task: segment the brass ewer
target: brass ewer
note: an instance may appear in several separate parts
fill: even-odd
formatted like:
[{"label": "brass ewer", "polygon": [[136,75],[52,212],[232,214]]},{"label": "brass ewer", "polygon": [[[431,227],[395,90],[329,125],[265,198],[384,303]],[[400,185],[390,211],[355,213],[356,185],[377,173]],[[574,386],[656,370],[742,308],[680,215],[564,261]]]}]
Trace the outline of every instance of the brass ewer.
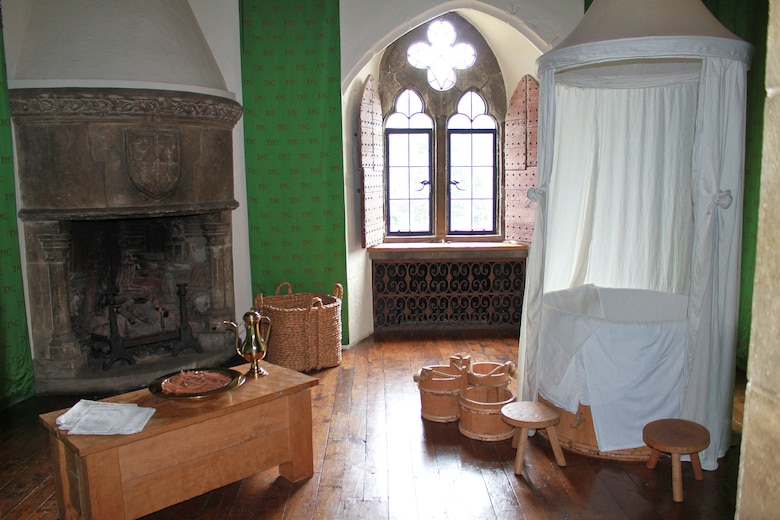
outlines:
[{"label": "brass ewer", "polygon": [[258,362],[265,357],[267,350],[267,346],[271,325],[271,321],[269,317],[265,316],[254,310],[250,310],[243,315],[246,332],[245,338],[242,344],[239,332],[239,326],[235,322],[229,321],[223,321],[224,324],[233,328],[236,336],[235,344],[236,352],[251,364],[246,376],[251,376],[256,378],[267,375],[267,371]]}]

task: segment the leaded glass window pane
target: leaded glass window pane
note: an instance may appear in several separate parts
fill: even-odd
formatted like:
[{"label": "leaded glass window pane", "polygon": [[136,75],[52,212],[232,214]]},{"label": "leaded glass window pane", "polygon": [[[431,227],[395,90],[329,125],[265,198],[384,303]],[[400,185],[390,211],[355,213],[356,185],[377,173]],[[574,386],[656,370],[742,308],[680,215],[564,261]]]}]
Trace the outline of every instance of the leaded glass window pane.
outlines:
[{"label": "leaded glass window pane", "polygon": [[423,110],[422,99],[412,90],[405,90],[398,97],[395,105],[397,110],[387,118],[386,129],[386,162],[388,169],[387,196],[388,220],[388,234],[431,233],[432,191],[431,193],[432,173],[431,164],[432,120]]},{"label": "leaded glass window pane", "polygon": [[436,90],[445,91],[453,87],[456,81],[456,71],[470,68],[476,61],[476,51],[473,46],[467,43],[454,44],[457,37],[456,30],[452,24],[443,20],[436,20],[430,24],[427,33],[428,42],[416,42],[409,46],[407,53],[407,60],[414,67],[427,70],[427,77],[429,85]]},{"label": "leaded glass window pane", "polygon": [[497,166],[496,123],[486,112],[487,108],[483,99],[476,92],[470,91],[462,96],[458,104],[459,113],[452,116],[448,122],[448,136],[450,160],[448,200],[449,204],[449,233],[464,234],[494,233],[497,228]]}]

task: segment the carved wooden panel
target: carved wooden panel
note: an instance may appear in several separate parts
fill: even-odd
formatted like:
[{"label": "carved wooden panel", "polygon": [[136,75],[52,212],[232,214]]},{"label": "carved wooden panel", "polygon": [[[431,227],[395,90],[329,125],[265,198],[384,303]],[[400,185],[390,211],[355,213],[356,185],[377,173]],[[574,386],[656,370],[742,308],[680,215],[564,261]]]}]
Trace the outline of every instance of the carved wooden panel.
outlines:
[{"label": "carved wooden panel", "polygon": [[533,234],[535,214],[535,205],[531,205],[526,192],[537,184],[537,152],[539,84],[533,77],[526,75],[519,83],[511,98],[506,120],[505,153],[505,239],[531,242]]},{"label": "carved wooden panel", "polygon": [[363,207],[363,232],[362,237],[363,247],[368,247],[382,243],[385,231],[384,210],[384,142],[382,110],[376,83],[372,75],[366,80],[360,106],[358,144],[361,155],[361,200]]},{"label": "carved wooden panel", "polygon": [[374,331],[404,329],[409,327],[422,328],[432,328],[448,326],[471,327],[512,327],[519,326],[522,309],[525,275],[525,259],[501,259],[449,260],[424,261],[374,260],[372,264],[373,277]]}]

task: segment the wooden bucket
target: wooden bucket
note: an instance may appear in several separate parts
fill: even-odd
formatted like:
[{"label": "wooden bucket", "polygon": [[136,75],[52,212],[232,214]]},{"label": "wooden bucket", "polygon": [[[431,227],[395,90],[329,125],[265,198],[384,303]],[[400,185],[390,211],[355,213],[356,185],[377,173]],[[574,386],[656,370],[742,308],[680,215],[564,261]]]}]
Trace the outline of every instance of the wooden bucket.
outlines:
[{"label": "wooden bucket", "polygon": [[485,441],[498,441],[511,438],[514,432],[514,428],[503,421],[500,409],[505,405],[514,401],[515,397],[512,391],[504,387],[488,386],[470,386],[461,393],[459,402],[460,406],[460,417],[459,430],[465,436],[473,439]]},{"label": "wooden bucket", "polygon": [[414,377],[420,392],[422,417],[431,421],[444,423],[457,421],[459,417],[459,397],[462,385],[462,369],[454,363],[449,366],[441,365],[422,367]]},{"label": "wooden bucket", "polygon": [[504,363],[490,362],[476,362],[471,364],[467,374],[467,381],[469,386],[485,386],[504,387],[509,384],[511,377],[516,374],[516,369],[513,363],[508,361]]}]

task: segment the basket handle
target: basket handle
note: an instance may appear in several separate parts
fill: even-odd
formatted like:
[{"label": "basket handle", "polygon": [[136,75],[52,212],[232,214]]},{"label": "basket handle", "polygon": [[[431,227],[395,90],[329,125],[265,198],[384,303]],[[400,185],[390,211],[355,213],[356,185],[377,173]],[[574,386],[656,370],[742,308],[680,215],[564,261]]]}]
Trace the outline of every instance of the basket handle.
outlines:
[{"label": "basket handle", "polygon": [[317,307],[321,309],[325,307],[324,306],[321,298],[319,297],[314,297],[312,300],[309,310],[309,312],[311,312],[317,308]]},{"label": "basket handle", "polygon": [[282,282],[277,286],[276,291],[276,295],[280,295],[281,291],[282,288],[286,286],[288,291],[287,294],[292,294],[292,288],[290,283],[286,281]]},{"label": "basket handle", "polygon": [[262,293],[257,293],[255,296],[253,301],[254,305],[254,310],[261,312],[263,308],[263,297]]},{"label": "basket handle", "polygon": [[334,296],[339,299],[343,299],[343,287],[341,284],[337,283],[334,285],[333,294]]}]

